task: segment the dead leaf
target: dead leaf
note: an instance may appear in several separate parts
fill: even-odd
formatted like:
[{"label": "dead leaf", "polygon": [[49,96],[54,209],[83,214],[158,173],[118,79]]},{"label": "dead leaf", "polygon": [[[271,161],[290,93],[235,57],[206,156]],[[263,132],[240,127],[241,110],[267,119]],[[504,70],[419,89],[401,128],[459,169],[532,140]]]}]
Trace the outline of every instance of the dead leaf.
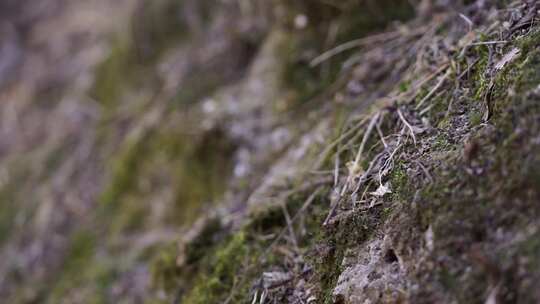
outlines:
[{"label": "dead leaf", "polygon": [[392,193],[392,192],[388,184],[388,183],[383,184],[385,185],[381,184],[376,191],[369,193],[372,195],[382,197],[386,194],[388,193]]}]

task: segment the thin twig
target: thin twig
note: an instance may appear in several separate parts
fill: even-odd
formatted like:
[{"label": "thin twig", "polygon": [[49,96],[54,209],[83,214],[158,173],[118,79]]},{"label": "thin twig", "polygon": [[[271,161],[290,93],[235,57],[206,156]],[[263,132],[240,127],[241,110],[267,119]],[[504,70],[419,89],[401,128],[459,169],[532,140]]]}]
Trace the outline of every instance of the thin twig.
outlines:
[{"label": "thin twig", "polygon": [[380,126],[382,121],[382,120],[376,125],[377,131],[378,133],[382,143],[383,143],[384,148],[387,149],[388,147],[388,145],[385,140],[384,135],[382,131]]},{"label": "thin twig", "polygon": [[339,205],[342,199],[342,196],[338,196],[337,201],[332,204],[329,212],[323,223],[323,227],[326,227],[334,215],[335,211]]},{"label": "thin twig", "polygon": [[330,152],[332,151],[332,149],[347,137],[349,136],[359,129],[364,125],[367,120],[367,116],[361,119],[358,123],[348,130],[342,134],[335,140],[327,146],[319,156],[315,162],[313,169],[318,170],[316,169],[320,168]]},{"label": "thin twig", "polygon": [[[365,133],[353,163],[351,168],[356,168],[358,167],[366,144],[369,138],[369,137],[373,130],[380,116],[380,112],[377,112],[372,118]],[[343,196],[347,188],[346,186],[342,189],[341,196]],[[352,174],[349,174],[348,178],[347,179],[347,184],[349,183],[351,178],[352,178]]]},{"label": "thin twig", "polygon": [[413,139],[414,144],[416,145],[416,138],[414,133],[414,129],[413,128],[405,118],[402,113],[400,109],[398,107],[397,112],[399,117],[406,127],[408,128]]},{"label": "thin twig", "polygon": [[461,13],[459,15],[469,26],[469,32],[472,31],[473,25],[474,27],[474,24],[468,17]]},{"label": "thin twig", "polygon": [[443,85],[446,80],[450,75],[451,74],[451,70],[448,70],[435,86],[436,87],[433,87],[431,91],[419,102],[415,108],[418,109],[420,108],[422,104],[426,101]]},{"label": "thin twig", "polygon": [[499,44],[505,44],[509,42],[505,40],[500,40],[502,41],[491,41],[479,42],[471,43],[470,46],[490,45]]},{"label": "thin twig", "polygon": [[[307,199],[302,206],[295,214],[291,219],[291,224],[295,222],[299,215],[303,213],[311,204],[314,200],[318,194],[320,192],[321,188],[317,188]],[[284,228],[269,246],[265,251],[264,255],[262,256],[266,256],[271,249],[279,242],[284,235],[288,228]]]},{"label": "thin twig", "polygon": [[[422,116],[435,106],[436,104],[433,103],[431,104],[419,112],[419,116]],[[436,99],[438,98],[446,92],[444,91],[442,91],[438,93],[434,96],[434,99]]]},{"label": "thin twig", "polygon": [[294,229],[292,225],[293,224],[289,213],[285,205],[286,204],[281,204],[281,206],[284,216],[286,220],[288,230],[294,247],[297,253],[299,253],[300,252],[296,235],[294,231]]},{"label": "thin twig", "polygon": [[424,173],[433,184],[434,180],[433,178],[427,169],[421,162],[417,160],[418,161],[414,161],[417,163]]},{"label": "thin twig", "polygon": [[472,68],[473,67],[480,61],[480,58],[476,58],[472,63],[468,65],[467,69],[464,70],[457,78],[457,80],[461,80],[464,76],[468,74]]},{"label": "thin twig", "polygon": [[339,170],[340,162],[339,153],[336,153],[335,161],[334,176],[334,185],[332,186],[336,187],[338,183],[339,179]]}]

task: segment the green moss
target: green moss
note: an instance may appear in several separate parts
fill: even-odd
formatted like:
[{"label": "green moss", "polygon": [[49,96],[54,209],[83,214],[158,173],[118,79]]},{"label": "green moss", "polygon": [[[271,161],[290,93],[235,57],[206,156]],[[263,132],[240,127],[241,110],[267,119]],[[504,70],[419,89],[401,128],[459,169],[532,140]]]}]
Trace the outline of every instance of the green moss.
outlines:
[{"label": "green moss", "polygon": [[102,194],[100,201],[107,206],[118,204],[124,194],[134,189],[142,163],[146,157],[149,149],[147,141],[151,135],[149,134],[143,138],[133,142],[128,142],[122,149],[118,156],[112,161],[112,177],[110,183]]},{"label": "green moss", "polygon": [[397,161],[395,165],[389,176],[389,180],[392,188],[392,201],[398,201],[407,202],[410,198],[412,194],[412,186],[408,176],[405,162],[401,161]]},{"label": "green moss", "polygon": [[52,286],[47,297],[49,303],[59,303],[75,295],[77,293],[84,297],[86,303],[107,303],[107,291],[114,277],[114,271],[111,266],[104,260],[99,259],[95,257],[98,238],[94,233],[87,231],[79,231],[72,236],[70,246],[61,271],[54,282],[52,282]]},{"label": "green moss", "polygon": [[[317,297],[321,303],[333,303],[332,292],[342,271],[342,263],[346,253],[349,248],[353,248],[362,244],[372,236],[374,232],[378,230],[385,221],[384,208],[372,208],[366,213],[353,213],[343,218],[341,218],[327,227],[323,227],[319,224],[317,231],[319,231],[311,245],[318,249],[313,254],[308,256],[308,259],[313,266],[315,275],[314,280],[318,283]],[[326,215],[327,210],[321,214],[323,220]]]},{"label": "green moss", "polygon": [[[178,252],[173,248],[165,252],[154,267],[155,283],[162,287],[166,285],[168,294],[183,294],[183,303],[221,303],[228,297],[232,303],[247,302],[251,301],[253,283],[262,276],[262,271],[271,267],[280,267],[282,263],[270,247],[274,240],[263,237],[270,235],[278,236],[285,228],[285,221],[282,209],[278,206],[271,206],[267,211],[260,210],[250,215],[251,221],[247,223],[238,231],[228,235],[226,227],[222,227],[218,219],[210,220],[204,227],[198,237],[187,245],[182,255],[184,263],[179,266],[175,263]],[[303,211],[302,215],[305,216],[303,223],[308,231],[312,232],[305,235],[297,234],[298,243],[302,251],[314,244],[316,237],[313,233],[319,230],[322,221],[327,210],[324,206],[324,195],[318,195],[314,200],[309,208]],[[292,216],[296,214],[311,193],[297,193],[287,199],[287,208]],[[274,248],[287,242],[284,237]],[[294,225],[299,225],[297,220]],[[197,274],[194,278],[193,273]]]},{"label": "green moss", "polygon": [[17,209],[14,204],[15,198],[15,188],[8,185],[0,188],[0,244],[2,244],[9,236],[13,228],[14,220]]},{"label": "green moss", "polygon": [[[499,280],[504,281],[505,286],[498,295],[510,302],[517,301],[534,302],[527,290],[528,283],[540,274],[533,270],[525,278],[517,279],[515,269],[520,267],[535,268],[522,261],[538,260],[536,242],[523,242],[513,248],[505,248],[493,240],[495,231],[505,231],[509,233],[527,230],[540,211],[535,200],[538,179],[528,175],[536,171],[539,164],[536,155],[539,150],[530,143],[539,126],[537,120],[540,110],[535,95],[525,96],[526,92],[536,87],[540,81],[537,71],[540,64],[536,49],[531,47],[522,53],[521,57],[496,75],[492,95],[494,110],[490,123],[494,125],[492,131],[472,132],[472,137],[480,150],[470,162],[483,170],[482,175],[474,175],[463,168],[462,160],[451,161],[444,167],[437,170],[435,183],[421,192],[422,210],[418,215],[423,227],[432,226],[437,239],[434,258],[449,261],[440,265],[437,271],[428,275],[426,293],[419,294],[417,299],[429,298],[429,292],[450,294],[459,302],[484,303],[488,280],[493,280],[492,267],[500,267]],[[467,108],[472,126],[477,109],[475,104],[467,104]],[[484,81],[476,86],[476,97],[483,96],[487,88]],[[465,290],[460,288],[464,284],[471,287]],[[527,135],[518,131],[527,128]],[[513,91],[521,94],[508,94]]]},{"label": "green moss", "polygon": [[399,84],[399,88],[400,92],[404,93],[409,91],[411,86],[411,81],[404,81]]},{"label": "green moss", "polygon": [[136,65],[135,61],[136,61],[129,42],[119,42],[111,51],[109,55],[97,68],[95,74],[95,81],[92,89],[91,90],[91,96],[100,103],[109,108],[118,103],[121,95],[127,84],[128,84],[133,80],[134,70]]},{"label": "green moss", "polygon": [[177,244],[173,243],[168,245],[160,247],[151,262],[152,283],[153,287],[159,290],[163,290],[169,293],[173,293],[177,289],[181,282],[179,278],[181,277],[181,270],[177,264],[178,250]]},{"label": "green moss", "polygon": [[93,256],[96,245],[96,240],[95,235],[86,231],[82,231],[75,234],[72,239],[66,262],[65,268],[74,272],[75,274],[89,259]]},{"label": "green moss", "polygon": [[179,225],[191,222],[203,204],[212,203],[220,198],[227,184],[227,177],[231,170],[231,154],[234,150],[234,145],[218,130],[210,131],[194,139],[187,137],[179,131],[154,129],[147,132],[139,139],[125,143],[118,154],[111,162],[110,180],[100,198],[103,216],[110,219],[112,230],[118,232],[143,228],[144,220],[149,213],[150,207],[147,198],[157,191],[161,185],[158,179],[166,178],[171,185],[176,185],[173,190],[173,204],[164,219],[168,224]]},{"label": "green moss", "polygon": [[10,235],[14,228],[16,216],[19,212],[29,211],[22,208],[24,207],[31,209],[26,204],[31,203],[26,201],[24,206],[20,204],[21,202],[19,198],[22,190],[26,188],[26,183],[31,175],[31,172],[27,165],[22,160],[16,162],[10,166],[8,166],[9,179],[0,187],[0,245],[9,238]]},{"label": "green moss", "polygon": [[[412,225],[403,227],[403,231],[416,230],[417,235],[422,235],[428,227],[433,227],[436,238],[434,253],[426,253],[428,262],[421,264],[421,268],[436,265],[437,269],[423,268],[424,272],[411,274],[428,296],[415,298],[421,303],[430,301],[429,294],[452,294],[451,298],[457,302],[475,302],[485,301],[485,292],[488,288],[489,272],[482,268],[481,262],[471,262],[471,249],[475,245],[490,245],[497,229],[520,230],[531,221],[521,207],[534,214],[539,209],[532,205],[537,185],[526,180],[537,180],[537,164],[529,162],[528,155],[536,155],[537,151],[528,146],[527,151],[516,150],[516,145],[524,142],[519,134],[513,135],[519,126],[530,126],[533,134],[537,132],[535,124],[516,124],[521,118],[534,116],[534,104],[523,100],[518,100],[523,107],[510,102],[507,93],[510,84],[526,90],[537,84],[533,74],[522,78],[533,79],[530,83],[507,81],[514,78],[505,72],[496,78],[494,99],[499,108],[492,121],[496,127],[504,127],[490,135],[475,133],[478,128],[468,130],[480,143],[481,151],[480,156],[470,163],[488,173],[476,173],[459,159],[445,159],[445,166],[435,168],[433,185],[420,190],[417,204],[421,206],[408,214],[418,226]],[[193,257],[189,259],[200,270],[194,287],[187,292],[184,300],[189,303],[219,302],[231,296],[232,302],[244,300],[249,293],[249,281],[258,276],[251,269],[249,265],[256,265],[259,270],[264,268],[255,258],[261,254],[261,244],[254,239],[258,235],[276,233],[284,226],[284,219],[278,207],[265,210],[257,215],[249,225],[233,235],[223,240],[215,240],[211,237],[213,229],[191,248]],[[371,237],[392,214],[403,210],[376,207],[365,214],[356,213],[339,220],[311,240],[302,243],[306,246],[319,245],[316,253],[309,257],[314,267],[320,302],[331,302],[331,294],[341,270],[343,258],[349,248],[360,245]],[[433,140],[426,143],[429,147],[423,151],[446,152],[458,150],[461,146],[452,142],[463,134],[455,134],[455,127],[464,128],[479,125],[478,101],[463,105],[469,118],[468,125],[440,114],[446,112],[449,95],[439,100],[435,100],[433,122],[439,128]],[[392,202],[411,202],[417,186],[408,175],[409,164],[403,159],[396,163],[389,177],[393,191]],[[489,83],[483,74],[487,62],[485,46],[471,50],[482,58],[474,71],[470,90],[464,93],[467,101],[482,100]],[[310,75],[302,75],[301,67],[291,65],[292,72],[299,73],[297,79],[309,79]],[[529,72],[533,73],[538,68],[529,50],[526,63],[534,63]],[[302,196],[288,203],[293,211],[301,205]],[[534,242],[519,251],[532,253],[538,246]],[[313,88],[303,84],[294,90],[309,93]],[[324,212],[314,209],[307,214],[318,219]],[[168,265],[174,265],[173,253],[162,260]],[[432,154],[425,156],[432,166],[439,166],[438,160],[430,158]],[[370,141],[368,154],[376,153],[377,147]],[[403,147],[412,155],[418,151],[416,147]],[[310,227],[310,231],[321,230],[319,222]],[[500,143],[511,136],[515,136],[513,140],[504,145]],[[527,159],[528,168],[518,165]],[[294,84],[296,75],[291,74],[290,82]],[[177,272],[170,272],[173,277],[183,276]],[[416,245],[406,244],[413,250]],[[464,289],[458,286],[473,286]]]},{"label": "green moss", "polygon": [[519,245],[518,252],[522,253],[523,257],[527,259],[527,264],[530,265],[531,269],[540,269],[540,238],[533,236],[524,241]]},{"label": "green moss", "polygon": [[522,54],[527,54],[533,51],[537,50],[538,46],[540,42],[540,30],[536,28],[530,33],[519,38],[515,41],[515,43],[520,50],[521,50]]},{"label": "green moss", "polygon": [[220,303],[230,296],[234,303],[249,294],[249,285],[245,282],[250,280],[243,271],[246,264],[255,262],[257,258],[257,254],[250,249],[246,244],[246,237],[244,232],[240,232],[231,237],[230,241],[226,242],[224,246],[218,248],[209,260],[207,266],[203,275],[199,276],[196,280],[195,286],[186,296],[183,303]]},{"label": "green moss", "polygon": [[119,104],[122,96],[127,90],[137,86],[147,87],[155,81],[151,67],[166,49],[185,38],[188,34],[181,12],[183,1],[169,0],[142,1],[138,10],[131,21],[132,27],[130,34],[123,37],[117,37],[109,54],[103,62],[96,67],[94,84],[89,94],[109,111]]},{"label": "green moss", "polygon": [[205,226],[203,230],[200,234],[196,239],[192,241],[186,249],[186,259],[185,263],[189,265],[193,265],[198,262],[203,257],[208,253],[217,242],[221,233],[220,232],[223,228],[219,219],[215,218],[210,220]]},{"label": "green moss", "polygon": [[473,127],[478,125],[483,122],[482,121],[483,114],[478,111],[472,110],[474,111],[469,112],[469,123],[471,127]]}]

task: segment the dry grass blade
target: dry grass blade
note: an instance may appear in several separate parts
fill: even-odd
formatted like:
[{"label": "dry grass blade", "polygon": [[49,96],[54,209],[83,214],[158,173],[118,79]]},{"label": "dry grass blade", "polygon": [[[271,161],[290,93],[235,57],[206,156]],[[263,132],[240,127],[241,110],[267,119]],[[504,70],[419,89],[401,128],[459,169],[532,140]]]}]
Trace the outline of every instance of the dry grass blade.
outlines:
[{"label": "dry grass blade", "polygon": [[323,223],[323,227],[326,227],[334,215],[337,208],[340,204],[342,200],[342,196],[339,196],[337,200],[332,204],[329,212]]},{"label": "dry grass blade", "polygon": [[337,145],[346,138],[351,135],[363,126],[367,120],[367,116],[363,118],[357,123],[357,124],[342,134],[335,140],[327,146],[326,147],[317,159],[313,167],[313,170],[316,170],[320,168],[329,155],[336,145]]},{"label": "dry grass blade", "polygon": [[294,229],[292,220],[288,211],[285,205],[286,204],[281,204],[281,206],[285,219],[286,219],[287,227],[289,231],[290,237],[294,247],[297,253],[299,252],[298,242],[297,239]]},{"label": "dry grass blade", "polygon": [[315,67],[326,61],[331,58],[341,53],[354,48],[375,43],[378,43],[397,38],[401,36],[401,33],[398,31],[393,31],[371,36],[350,41],[342,44],[336,47],[325,52],[313,59],[310,63],[310,67]]},{"label": "dry grass blade", "polygon": [[416,106],[416,107],[414,108],[418,110],[423,104],[425,102],[434,95],[437,91],[444,83],[449,77],[451,74],[451,70],[447,70],[447,72],[441,78],[439,81],[430,91]]},{"label": "dry grass blade", "polygon": [[508,41],[502,40],[501,41],[497,40],[498,41],[491,41],[479,42],[471,43],[470,46],[488,45],[500,44],[504,44],[508,43]]},{"label": "dry grass blade", "polygon": [[[372,118],[364,135],[363,139],[356,155],[354,161],[352,165],[353,170],[355,170],[359,165],[366,144],[368,140],[370,135],[372,132],[378,121],[380,116],[380,112],[377,112]],[[348,178],[348,182],[350,182],[351,177],[352,179],[352,174],[349,174]],[[343,195],[346,190],[346,186],[342,191],[341,195]]]},{"label": "dry grass blade", "polygon": [[417,142],[416,139],[414,131],[414,129],[410,124],[405,118],[400,109],[398,109],[397,112],[400,119],[409,130],[410,133],[413,139],[414,144],[416,145]]},{"label": "dry grass blade", "polygon": [[332,205],[330,210],[324,222],[323,221],[323,226],[327,226],[329,222],[332,218],[336,210],[342,201],[345,193],[346,193],[353,178],[360,165],[360,161],[367,142],[380,117],[381,113],[377,112],[372,118],[365,133],[362,141],[359,148],[354,161],[349,168],[350,170],[346,181],[336,201]]},{"label": "dry grass blade", "polygon": [[[295,222],[299,215],[305,212],[307,208],[311,205],[319,193],[321,189],[322,188],[317,188],[306,200],[302,206],[295,214],[290,220],[291,225]],[[272,248],[282,239],[284,235],[289,229],[289,227],[285,227],[269,246],[265,251],[263,257],[266,257]]]}]

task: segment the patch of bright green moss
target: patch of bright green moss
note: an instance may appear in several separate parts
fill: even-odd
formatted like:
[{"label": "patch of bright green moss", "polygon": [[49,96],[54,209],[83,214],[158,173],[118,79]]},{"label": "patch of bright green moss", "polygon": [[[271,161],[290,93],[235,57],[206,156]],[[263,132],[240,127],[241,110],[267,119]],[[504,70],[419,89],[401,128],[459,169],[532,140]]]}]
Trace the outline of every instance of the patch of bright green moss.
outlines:
[{"label": "patch of bright green moss", "polygon": [[247,264],[256,262],[258,256],[246,244],[246,236],[244,232],[239,232],[230,239],[224,246],[217,248],[207,262],[208,263],[202,275],[197,278],[195,285],[185,298],[184,303],[194,304],[199,303],[219,303],[224,301],[230,296],[234,303],[249,294],[249,278],[246,273],[241,273],[246,270],[244,268]]},{"label": "patch of bright green moss", "polygon": [[409,179],[405,165],[404,161],[398,161],[394,166],[390,174],[389,179],[392,189],[392,200],[397,201],[402,200],[403,202],[407,202],[411,195],[411,190],[412,186]]}]

